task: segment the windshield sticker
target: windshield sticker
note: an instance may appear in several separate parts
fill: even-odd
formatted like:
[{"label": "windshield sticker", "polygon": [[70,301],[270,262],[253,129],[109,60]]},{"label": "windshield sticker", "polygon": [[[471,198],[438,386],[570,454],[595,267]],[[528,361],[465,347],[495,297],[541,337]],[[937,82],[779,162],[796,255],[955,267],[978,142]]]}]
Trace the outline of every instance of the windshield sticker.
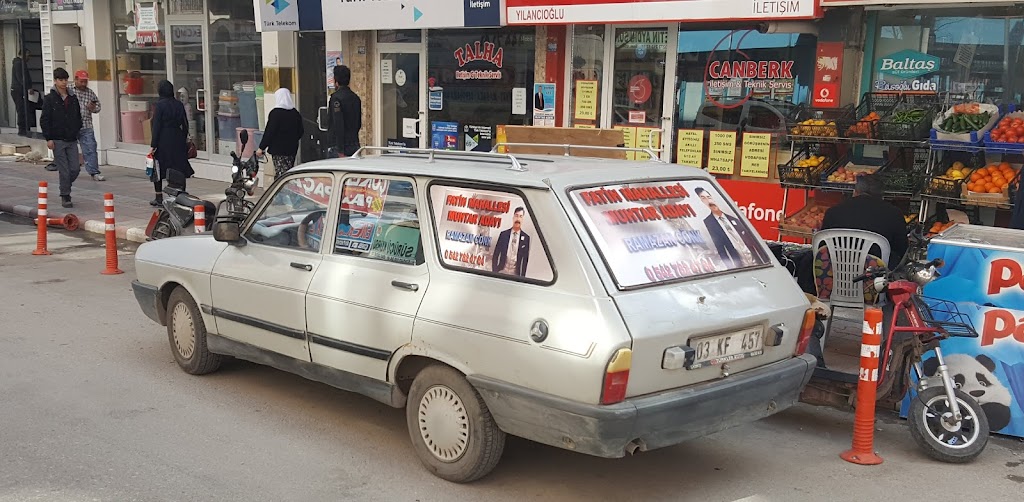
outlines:
[{"label": "windshield sticker", "polygon": [[434,185],[431,189],[431,197],[434,207],[436,230],[441,243],[441,259],[447,266],[483,271],[497,274],[550,282],[554,276],[545,250],[539,240],[534,220],[522,198],[514,194],[494,191],[461,189]]},{"label": "windshield sticker", "polygon": [[703,180],[613,185],[574,191],[572,197],[620,287],[631,287],[768,264],[770,260],[759,239],[714,186]]}]

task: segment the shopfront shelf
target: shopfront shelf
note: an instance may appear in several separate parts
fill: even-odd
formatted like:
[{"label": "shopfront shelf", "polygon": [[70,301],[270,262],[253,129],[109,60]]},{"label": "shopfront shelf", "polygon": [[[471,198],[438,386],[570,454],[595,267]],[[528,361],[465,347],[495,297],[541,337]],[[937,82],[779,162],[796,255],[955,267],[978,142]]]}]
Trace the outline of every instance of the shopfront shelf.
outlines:
[{"label": "shopfront shelf", "polygon": [[[805,186],[815,186],[820,183],[822,173],[829,169],[836,163],[846,164],[846,156],[840,155],[837,145],[826,143],[805,143],[787,163],[778,165],[778,175],[782,184],[793,184]],[[812,155],[827,157],[817,166],[798,167],[799,162],[809,159]]]}]

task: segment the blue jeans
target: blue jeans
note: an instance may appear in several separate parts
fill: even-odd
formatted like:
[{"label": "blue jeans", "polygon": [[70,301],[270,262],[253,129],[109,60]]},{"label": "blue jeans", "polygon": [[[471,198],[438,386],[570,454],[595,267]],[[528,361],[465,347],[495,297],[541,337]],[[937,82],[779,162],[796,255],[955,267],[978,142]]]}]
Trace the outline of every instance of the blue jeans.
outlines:
[{"label": "blue jeans", "polygon": [[79,134],[79,141],[84,158],[85,170],[90,176],[95,175],[100,173],[98,166],[97,145],[94,129],[90,128],[82,128]]}]

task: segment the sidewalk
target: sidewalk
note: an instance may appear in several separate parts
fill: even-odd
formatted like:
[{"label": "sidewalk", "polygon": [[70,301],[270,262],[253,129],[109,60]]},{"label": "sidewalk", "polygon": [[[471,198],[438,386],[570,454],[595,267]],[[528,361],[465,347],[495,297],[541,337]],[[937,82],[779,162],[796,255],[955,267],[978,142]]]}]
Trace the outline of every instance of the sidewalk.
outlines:
[{"label": "sidewalk", "polygon": [[[102,165],[100,169],[107,181],[95,182],[83,169],[72,190],[73,208],[65,209],[60,206],[58,172],[45,171],[46,162],[37,163],[21,162],[0,162],[0,211],[9,212],[28,217],[37,207],[38,183],[47,180],[49,189],[48,206],[49,218],[62,217],[67,214],[75,214],[81,221],[83,230],[103,234],[105,229],[103,199],[105,193],[113,193],[115,197],[116,234],[118,239],[141,243],[146,241],[145,229],[155,209],[148,204],[154,197],[153,185],[146,176],[144,170]],[[190,178],[187,183],[188,192],[196,197],[216,203],[223,199],[227,183],[202,179]],[[258,188],[252,200],[258,200],[263,190]]]}]

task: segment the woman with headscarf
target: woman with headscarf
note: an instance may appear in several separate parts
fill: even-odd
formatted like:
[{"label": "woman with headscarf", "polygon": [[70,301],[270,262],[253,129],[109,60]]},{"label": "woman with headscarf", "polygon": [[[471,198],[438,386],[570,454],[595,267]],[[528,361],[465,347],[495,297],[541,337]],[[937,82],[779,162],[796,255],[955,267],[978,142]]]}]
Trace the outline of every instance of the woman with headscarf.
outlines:
[{"label": "woman with headscarf", "polygon": [[295,161],[300,141],[304,131],[302,115],[295,108],[291,92],[284,87],[275,92],[276,107],[269,114],[264,135],[256,153],[262,156],[266,151],[272,155],[275,168],[275,179],[282,176],[295,165]]},{"label": "woman with headscarf", "polygon": [[[186,178],[193,176],[194,172],[188,160],[188,124],[184,105],[174,97],[174,86],[168,80],[163,80],[158,87],[159,99],[155,106],[155,110],[152,120],[152,133],[151,152],[158,165],[159,178],[154,181],[156,197],[150,204],[158,207],[162,201],[162,181],[167,178],[167,169],[179,171]],[[185,189],[183,180],[181,190]]]}]

